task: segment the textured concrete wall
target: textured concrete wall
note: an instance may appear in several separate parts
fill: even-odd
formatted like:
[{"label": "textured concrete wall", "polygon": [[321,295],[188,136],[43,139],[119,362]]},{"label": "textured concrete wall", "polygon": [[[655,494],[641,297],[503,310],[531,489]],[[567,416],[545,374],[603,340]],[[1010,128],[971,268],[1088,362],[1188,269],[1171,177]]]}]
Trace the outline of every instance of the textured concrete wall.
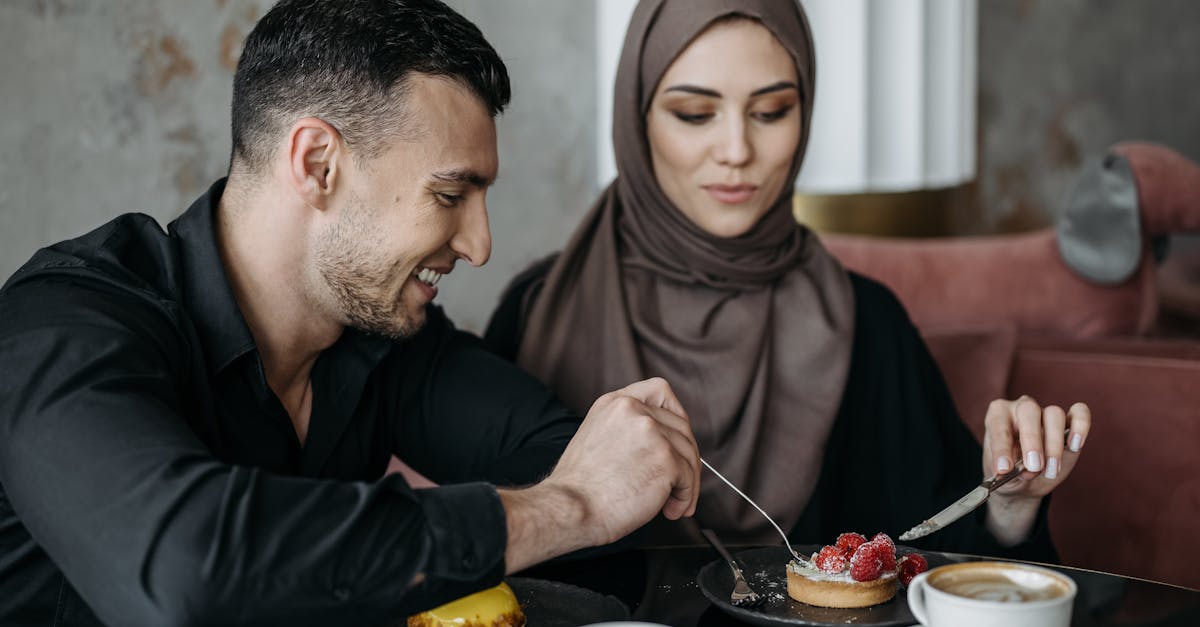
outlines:
[{"label": "textured concrete wall", "polygon": [[512,104],[498,122],[500,165],[500,176],[488,198],[493,237],[493,259],[480,270],[463,264],[439,283],[439,299],[459,326],[481,331],[508,280],[532,261],[562,247],[595,194],[596,149],[595,14],[593,0],[447,0],[478,25],[508,65],[513,89]]},{"label": "textured concrete wall", "polygon": [[[229,148],[229,104],[232,76],[243,37],[272,2],[265,0],[0,0],[0,131],[0,277],[7,277],[40,246],[81,234],[121,213],[140,210],[166,223],[227,169]],[[479,271],[464,264],[442,283],[441,301],[464,328],[481,329],[507,279],[538,255],[560,244],[583,211],[583,200],[592,194],[595,146],[592,120],[595,116],[593,5],[591,1],[511,0],[455,0],[450,3],[478,23],[509,65],[514,88],[512,106],[499,122],[501,178],[490,196],[495,243],[493,261]]]},{"label": "textured concrete wall", "polygon": [[1134,139],[1151,140],[1169,145],[1194,159],[1200,159],[1200,2],[1187,0],[984,0],[980,1],[980,166],[979,173],[980,231],[1019,230],[1048,223],[1056,217],[1084,160],[1098,158],[1112,142]]},{"label": "textured concrete wall", "polygon": [[0,104],[0,156],[0,275],[7,277],[40,246],[80,234],[118,214],[130,211],[146,212],[165,222],[175,216],[213,180],[226,171],[229,147],[228,115],[232,73],[241,40],[268,2],[105,0],[2,0],[0,8]]}]

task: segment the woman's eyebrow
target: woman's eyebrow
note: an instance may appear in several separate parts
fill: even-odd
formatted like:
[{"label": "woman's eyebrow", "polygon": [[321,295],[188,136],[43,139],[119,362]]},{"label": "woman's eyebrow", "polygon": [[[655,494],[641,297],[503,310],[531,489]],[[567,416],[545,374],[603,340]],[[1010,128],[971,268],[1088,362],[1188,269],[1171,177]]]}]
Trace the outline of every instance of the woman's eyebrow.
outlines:
[{"label": "woman's eyebrow", "polygon": [[686,84],[672,86],[664,90],[664,93],[669,92],[676,91],[711,97],[717,98],[721,98],[722,94],[718,91],[707,88]]},{"label": "woman's eyebrow", "polygon": [[[712,89],[689,84],[682,84],[669,87],[664,90],[664,93],[675,91],[716,98],[721,98],[722,94],[718,91]],[[799,89],[797,83],[790,81],[781,81],[755,90],[749,96],[755,97],[770,93],[791,89]]]},{"label": "woman's eyebrow", "polygon": [[781,81],[758,89],[751,93],[751,97],[756,97],[768,93],[791,89],[800,89],[796,83],[789,81]]}]

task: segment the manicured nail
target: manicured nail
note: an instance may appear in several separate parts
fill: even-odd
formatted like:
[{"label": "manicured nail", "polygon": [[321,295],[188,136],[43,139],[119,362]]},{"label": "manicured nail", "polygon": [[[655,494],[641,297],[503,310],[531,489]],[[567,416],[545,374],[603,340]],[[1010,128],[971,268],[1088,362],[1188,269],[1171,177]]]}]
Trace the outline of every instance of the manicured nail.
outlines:
[{"label": "manicured nail", "polygon": [[1012,467],[1012,464],[1010,460],[1007,456],[1000,456],[997,461],[997,465],[998,473],[1004,473],[1010,471]]},{"label": "manicured nail", "polygon": [[1045,478],[1052,480],[1057,478],[1059,467],[1059,459],[1051,457],[1047,462],[1045,474]]},{"label": "manicured nail", "polygon": [[1025,469],[1034,472],[1039,472],[1042,468],[1040,455],[1035,451],[1030,451],[1026,453]]},{"label": "manicured nail", "polygon": [[1077,452],[1081,449],[1082,443],[1082,435],[1077,433],[1072,435],[1070,442],[1069,447],[1072,452]]}]

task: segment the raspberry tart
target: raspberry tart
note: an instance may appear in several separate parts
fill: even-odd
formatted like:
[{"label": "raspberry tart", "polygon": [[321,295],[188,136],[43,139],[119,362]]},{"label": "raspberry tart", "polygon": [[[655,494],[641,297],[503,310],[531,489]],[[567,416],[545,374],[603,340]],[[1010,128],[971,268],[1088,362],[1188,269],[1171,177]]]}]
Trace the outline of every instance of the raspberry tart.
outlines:
[{"label": "raspberry tart", "polygon": [[793,599],[814,606],[837,608],[860,608],[887,602],[896,595],[899,584],[907,585],[911,579],[928,568],[926,558],[914,553],[897,559],[894,542],[886,534],[878,533],[870,540],[858,533],[842,533],[833,545],[825,546],[808,560],[791,560],[786,567],[788,595]]}]

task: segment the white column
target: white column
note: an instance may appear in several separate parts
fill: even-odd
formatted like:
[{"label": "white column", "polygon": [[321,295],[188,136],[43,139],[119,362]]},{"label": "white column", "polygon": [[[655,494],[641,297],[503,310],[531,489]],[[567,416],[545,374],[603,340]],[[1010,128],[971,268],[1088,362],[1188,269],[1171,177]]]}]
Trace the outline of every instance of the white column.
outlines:
[{"label": "white column", "polygon": [[598,99],[597,142],[597,189],[602,189],[617,176],[611,138],[612,122],[613,89],[616,71],[628,23],[638,0],[596,0],[597,48],[597,95]]},{"label": "white column", "polygon": [[928,0],[926,12],[925,66],[928,72],[925,88],[926,167],[925,180],[928,187],[948,187],[973,177],[975,156],[976,58],[976,32],[975,3],[958,0]]},{"label": "white column", "polygon": [[[804,162],[797,185],[800,189],[823,189],[831,192],[856,190],[869,175],[868,146],[869,113],[868,109],[869,67],[867,34],[868,0],[845,0],[832,2],[805,0],[803,4],[812,26],[817,63],[817,81],[813,125]],[[830,71],[830,60],[837,60],[837,71]]]}]

